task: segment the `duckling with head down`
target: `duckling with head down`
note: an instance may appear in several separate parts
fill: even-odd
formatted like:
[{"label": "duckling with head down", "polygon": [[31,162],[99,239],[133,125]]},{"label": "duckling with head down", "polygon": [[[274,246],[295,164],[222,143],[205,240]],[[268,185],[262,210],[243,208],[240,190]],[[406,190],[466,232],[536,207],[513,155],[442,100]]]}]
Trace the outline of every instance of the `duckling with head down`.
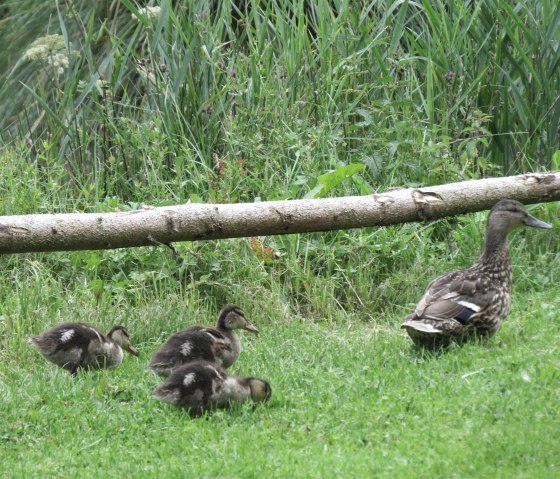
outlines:
[{"label": "duckling with head down", "polygon": [[114,326],[105,336],[93,326],[82,323],[67,323],[55,327],[39,335],[30,337],[27,342],[35,347],[47,360],[69,371],[73,375],[81,368],[85,369],[106,368],[115,367],[121,364],[123,357],[123,349],[138,357],[138,350],[131,345],[128,331],[122,326]]},{"label": "duckling with head down", "polygon": [[406,317],[402,326],[416,345],[431,348],[435,348],[448,345],[454,341],[460,342],[478,335],[485,336],[494,334],[499,328],[509,312],[511,300],[512,272],[507,240],[507,236],[513,229],[523,226],[542,228],[552,228],[552,226],[531,216],[522,204],[515,200],[508,199],[497,202],[491,209],[488,217],[484,251],[478,262],[468,269],[450,272],[432,281],[412,314]]},{"label": "duckling with head down", "polygon": [[210,361],[220,367],[227,368],[233,364],[238,358],[242,349],[240,341],[234,330],[243,329],[258,334],[258,329],[247,320],[242,309],[235,305],[229,304],[223,308],[219,315],[216,328],[197,326],[193,326],[172,335],[156,352],[152,358],[149,365],[152,370],[158,374],[165,377],[170,375],[171,371],[179,366],[198,359]]},{"label": "duckling with head down", "polygon": [[170,375],[153,393],[154,398],[175,406],[188,409],[191,414],[197,416],[213,408],[223,408],[234,402],[243,402],[250,398],[255,402],[266,402],[271,395],[271,387],[267,381],[253,377],[243,377],[229,376],[220,368],[208,361],[195,361],[176,368]]}]

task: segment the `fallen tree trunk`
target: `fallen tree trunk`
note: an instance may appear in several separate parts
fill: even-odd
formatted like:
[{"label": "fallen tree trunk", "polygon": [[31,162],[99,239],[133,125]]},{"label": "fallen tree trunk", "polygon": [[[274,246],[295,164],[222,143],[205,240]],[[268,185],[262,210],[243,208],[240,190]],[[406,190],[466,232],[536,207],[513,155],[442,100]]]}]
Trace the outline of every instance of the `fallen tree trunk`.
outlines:
[{"label": "fallen tree trunk", "polygon": [[0,254],[27,252],[121,248],[174,242],[310,232],[378,226],[433,219],[487,209],[501,198],[513,198],[525,204],[560,200],[560,172],[555,172],[469,181],[423,188],[397,190],[366,196],[323,199],[280,201],[239,204],[188,204],[166,207],[145,207],[139,210],[126,212],[25,215],[0,217]]}]

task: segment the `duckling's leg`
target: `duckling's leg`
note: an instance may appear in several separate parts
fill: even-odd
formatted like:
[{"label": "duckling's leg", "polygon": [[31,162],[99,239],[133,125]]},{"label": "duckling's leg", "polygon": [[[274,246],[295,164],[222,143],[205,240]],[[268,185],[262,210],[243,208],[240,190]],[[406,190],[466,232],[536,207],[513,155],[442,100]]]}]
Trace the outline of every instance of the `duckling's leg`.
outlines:
[{"label": "duckling's leg", "polygon": [[69,363],[70,368],[67,368],[72,376],[76,376],[78,369],[79,369],[84,366],[83,365],[84,359],[86,352],[82,350],[78,359],[70,366],[70,364]]},{"label": "duckling's leg", "polygon": [[194,408],[190,408],[189,410],[189,414],[194,418],[197,418],[201,416],[204,412],[204,407],[201,405],[199,405]]}]

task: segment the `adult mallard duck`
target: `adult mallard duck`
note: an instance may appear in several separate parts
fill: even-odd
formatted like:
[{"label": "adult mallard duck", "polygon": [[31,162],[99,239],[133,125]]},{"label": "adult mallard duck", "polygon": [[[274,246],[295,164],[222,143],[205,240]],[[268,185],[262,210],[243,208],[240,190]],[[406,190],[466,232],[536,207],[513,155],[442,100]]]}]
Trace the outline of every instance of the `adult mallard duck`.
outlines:
[{"label": "adult mallard duck", "polygon": [[138,357],[138,350],[131,345],[128,331],[122,326],[114,326],[105,336],[93,326],[82,323],[67,323],[55,327],[37,336],[33,336],[28,339],[28,343],[37,348],[40,353],[49,361],[69,371],[74,375],[78,369],[103,368],[115,367],[121,364],[123,357],[123,349]]},{"label": "adult mallard duck", "polygon": [[258,329],[246,319],[244,312],[238,306],[229,304],[224,307],[219,315],[216,328],[200,326],[193,326],[172,335],[156,352],[152,358],[149,365],[152,370],[158,374],[165,377],[169,375],[174,368],[198,359],[210,361],[221,367],[226,368],[232,365],[239,357],[241,350],[241,342],[233,330],[242,329],[258,334]]},{"label": "adult mallard duck", "polygon": [[180,407],[188,409],[190,413],[196,416],[207,410],[217,407],[224,407],[234,402],[243,402],[250,398],[255,402],[263,402],[268,400],[271,394],[271,387],[267,381],[253,377],[241,377],[229,376],[220,368],[208,361],[195,361],[176,368],[171,374],[152,394],[155,399]]},{"label": "adult mallard duck", "polygon": [[488,217],[484,251],[476,264],[465,270],[450,272],[432,281],[412,314],[406,317],[402,326],[416,345],[434,348],[447,345],[454,341],[460,341],[476,335],[490,335],[496,333],[509,311],[511,299],[512,271],[507,242],[507,234],[517,227],[526,226],[542,228],[552,228],[552,226],[531,216],[522,204],[515,200],[508,199],[497,202],[491,209]]}]

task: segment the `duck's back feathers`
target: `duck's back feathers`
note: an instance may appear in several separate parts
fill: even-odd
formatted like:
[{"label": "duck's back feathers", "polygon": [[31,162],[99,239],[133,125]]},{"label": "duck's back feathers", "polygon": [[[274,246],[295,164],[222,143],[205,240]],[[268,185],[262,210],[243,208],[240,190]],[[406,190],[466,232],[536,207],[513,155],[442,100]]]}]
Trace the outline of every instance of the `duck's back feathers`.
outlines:
[{"label": "duck's back feathers", "polygon": [[209,408],[211,398],[221,386],[226,376],[224,372],[211,363],[206,361],[195,361],[176,368],[169,376],[153,393],[153,397],[161,401],[180,407],[187,408],[196,415]]},{"label": "duck's back feathers", "polygon": [[[402,326],[416,343],[424,346],[438,344],[446,344],[452,341],[460,341],[475,333],[481,335],[495,332],[498,328],[502,319],[508,313],[510,302],[510,287],[508,281],[502,281],[482,272],[480,267],[477,265],[470,269],[452,272],[436,279],[428,287],[424,295],[418,303],[414,313],[406,318]],[[422,342],[423,337],[426,342]]]},{"label": "duck's back feathers", "polygon": [[261,379],[252,377],[240,377],[230,376],[222,369],[207,361],[195,361],[176,368],[170,375],[153,393],[154,398],[176,406],[188,409],[191,414],[197,415],[214,407],[225,407],[233,402],[242,402],[250,398],[256,402],[267,401],[272,393],[269,383]]},{"label": "duck's back feathers", "polygon": [[449,273],[433,281],[428,287],[424,295],[420,300],[413,315],[418,318],[427,318],[437,320],[454,319],[465,325],[473,315],[483,312],[495,302],[499,285],[488,277],[480,274],[477,267],[476,269],[457,271]]},{"label": "duck's back feathers", "polygon": [[92,340],[105,340],[105,336],[94,328],[82,323],[67,323],[54,327],[39,335],[30,337],[28,342],[39,349],[43,353],[48,353],[53,354],[59,351],[67,351],[76,347],[83,348],[87,348],[89,344]]},{"label": "duck's back feathers", "polygon": [[28,340],[29,344],[33,345],[47,360],[69,371],[73,374],[87,361],[91,344],[103,344],[106,340],[105,336],[94,328],[88,325],[80,323],[66,323],[61,325],[54,327],[40,335],[30,337]]},{"label": "duck's back feathers", "polygon": [[493,207],[489,215],[486,234],[484,252],[475,265],[465,270],[450,272],[432,281],[412,314],[405,319],[402,326],[417,345],[432,347],[447,344],[452,341],[460,341],[474,335],[486,335],[495,333],[509,312],[511,297],[512,272],[507,243],[507,235],[514,228],[524,226],[547,228],[551,226],[529,215],[521,203],[513,200],[502,200]]},{"label": "duck's back feathers", "polygon": [[167,376],[177,367],[195,360],[201,360],[214,361],[230,348],[230,342],[226,336],[216,329],[199,326],[194,326],[174,334],[170,337],[166,343],[157,350],[150,362],[150,368],[160,375]]},{"label": "duck's back feathers", "polygon": [[[92,326],[84,323],[66,323],[57,326],[39,335],[30,337],[27,342],[32,345],[49,361],[69,371],[73,374],[80,368],[96,368],[117,366],[122,362],[123,354],[121,346]],[[128,332],[120,325],[117,329],[123,330],[128,340]],[[137,353],[127,340],[127,346]]]},{"label": "duck's back feathers", "polygon": [[239,338],[234,331],[238,329],[245,329],[258,335],[258,329],[246,319],[244,312],[238,306],[229,304],[224,307],[219,315],[216,327],[192,326],[187,329],[174,334],[155,353],[150,363],[151,369],[159,375],[166,377],[176,368],[182,365],[195,360],[204,360],[212,362],[220,367],[227,368],[237,360],[241,352],[241,344]]}]

